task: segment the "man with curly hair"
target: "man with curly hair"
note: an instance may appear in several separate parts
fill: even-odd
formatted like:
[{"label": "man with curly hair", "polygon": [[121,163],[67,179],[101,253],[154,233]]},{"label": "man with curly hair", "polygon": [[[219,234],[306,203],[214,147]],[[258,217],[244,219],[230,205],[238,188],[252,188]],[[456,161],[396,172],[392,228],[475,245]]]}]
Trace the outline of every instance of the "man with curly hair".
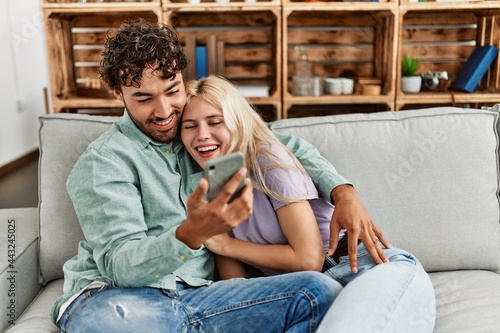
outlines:
[{"label": "man with curly hair", "polygon": [[[188,65],[176,32],[166,24],[151,25],[142,20],[136,20],[124,23],[106,42],[100,74],[119,100],[123,101],[126,111],[122,119],[92,143],[78,161],[68,178],[67,187],[85,237],[78,247],[78,254],[64,265],[65,280],[64,293],[52,307],[52,320],[65,332],[314,332],[341,288],[340,284],[318,272],[301,272],[271,277],[214,281],[214,257],[203,244],[212,236],[229,231],[244,221],[252,212],[252,186],[249,179],[240,197],[229,203],[230,197],[245,174],[245,168],[236,174],[217,198],[209,203],[203,199],[209,185],[205,179],[200,179],[198,166],[192,162],[177,136],[179,121],[187,98],[181,71]],[[362,239],[377,265],[387,260],[377,240],[389,247],[382,234],[371,220],[352,186],[308,143],[297,138],[280,136],[302,163],[324,196],[332,199],[337,207],[332,218],[332,234],[337,234],[341,226],[346,228],[352,239],[351,268],[356,271],[356,247],[358,239]],[[338,245],[337,237],[332,237],[331,252]]]}]

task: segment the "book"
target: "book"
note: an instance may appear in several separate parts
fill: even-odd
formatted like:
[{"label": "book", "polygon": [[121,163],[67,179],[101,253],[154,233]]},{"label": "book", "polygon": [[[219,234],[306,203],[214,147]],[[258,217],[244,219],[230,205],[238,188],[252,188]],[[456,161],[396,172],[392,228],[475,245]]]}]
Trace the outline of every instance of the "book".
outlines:
[{"label": "book", "polygon": [[196,78],[199,79],[203,77],[206,77],[208,73],[207,70],[207,50],[206,46],[202,45],[200,46],[196,46]]},{"label": "book", "polygon": [[453,84],[454,88],[468,92],[473,92],[487,71],[489,67],[498,55],[498,50],[495,46],[486,45],[484,46],[477,46],[473,51],[457,76]]}]

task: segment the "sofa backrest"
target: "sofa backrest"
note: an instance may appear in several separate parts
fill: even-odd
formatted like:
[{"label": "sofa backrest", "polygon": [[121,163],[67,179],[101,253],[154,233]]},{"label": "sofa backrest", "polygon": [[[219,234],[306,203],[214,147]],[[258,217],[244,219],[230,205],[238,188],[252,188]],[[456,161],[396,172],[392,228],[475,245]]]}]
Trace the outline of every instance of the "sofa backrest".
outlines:
[{"label": "sofa backrest", "polygon": [[[438,108],[411,111],[317,117],[280,120],[269,124],[272,129],[303,137],[312,143],[333,163],[340,173],[353,182],[372,217],[390,242],[415,254],[428,271],[442,271],[460,269],[500,270],[500,235],[498,189],[499,185],[497,152],[498,140],[496,129],[498,114],[494,112],[451,108]],[[91,141],[108,129],[119,118],[73,114],[54,114],[40,117],[39,211],[40,233],[40,279],[42,283],[63,277],[62,265],[76,254],[78,243],[83,236],[66,189],[66,179],[76,161]]]},{"label": "sofa backrest", "polygon": [[497,112],[483,110],[444,107],[409,111],[289,119],[277,121],[271,124],[271,129],[303,137],[316,146],[322,154],[332,162],[339,172],[354,184],[374,221],[382,230],[388,241],[415,254],[428,271],[444,271],[460,269],[479,269],[500,271],[500,249],[498,151]]},{"label": "sofa backrest", "polygon": [[102,133],[111,127],[113,122],[120,118],[114,117],[92,116],[76,114],[55,114],[40,117],[39,143],[40,147],[39,172],[39,249],[40,279],[41,284],[63,277],[62,267],[65,262],[76,254],[79,241],[83,239],[83,235],[74,211],[73,206],[66,189],[66,178],[79,157],[86,149],[88,145]]}]

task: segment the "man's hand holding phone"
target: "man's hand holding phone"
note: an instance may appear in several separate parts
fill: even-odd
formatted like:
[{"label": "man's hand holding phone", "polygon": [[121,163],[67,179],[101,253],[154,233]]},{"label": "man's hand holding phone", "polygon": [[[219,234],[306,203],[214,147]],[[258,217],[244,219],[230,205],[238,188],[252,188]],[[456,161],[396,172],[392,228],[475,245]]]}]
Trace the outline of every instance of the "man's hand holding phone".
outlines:
[{"label": "man's hand holding phone", "polygon": [[[209,202],[203,199],[208,192],[209,184],[207,178],[202,179],[193,193],[188,197],[187,204],[187,217],[183,224],[179,226],[176,232],[177,238],[193,249],[198,249],[206,240],[215,235],[221,234],[233,229],[243,222],[252,214],[253,204],[253,189],[250,179],[246,178],[246,168],[239,168],[235,174],[229,177],[229,181],[221,188],[218,195]],[[233,196],[239,191],[239,196]]]},{"label": "man's hand holding phone", "polygon": [[[240,169],[245,167],[245,159],[243,153],[238,152],[215,158],[207,161],[205,165],[204,176],[209,180],[209,187],[207,195],[208,200],[211,201],[216,198],[234,174]],[[236,190],[228,202],[230,202],[239,196],[245,184],[244,178],[239,184]]]}]

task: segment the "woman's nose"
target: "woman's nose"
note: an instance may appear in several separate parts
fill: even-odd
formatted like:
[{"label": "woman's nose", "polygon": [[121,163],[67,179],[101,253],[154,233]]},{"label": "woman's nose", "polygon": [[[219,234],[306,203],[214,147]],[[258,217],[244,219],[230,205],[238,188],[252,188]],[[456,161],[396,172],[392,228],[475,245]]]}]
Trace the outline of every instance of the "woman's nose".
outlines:
[{"label": "woman's nose", "polygon": [[211,134],[209,129],[208,126],[204,125],[200,125],[198,128],[198,140],[203,141],[211,137]]}]

